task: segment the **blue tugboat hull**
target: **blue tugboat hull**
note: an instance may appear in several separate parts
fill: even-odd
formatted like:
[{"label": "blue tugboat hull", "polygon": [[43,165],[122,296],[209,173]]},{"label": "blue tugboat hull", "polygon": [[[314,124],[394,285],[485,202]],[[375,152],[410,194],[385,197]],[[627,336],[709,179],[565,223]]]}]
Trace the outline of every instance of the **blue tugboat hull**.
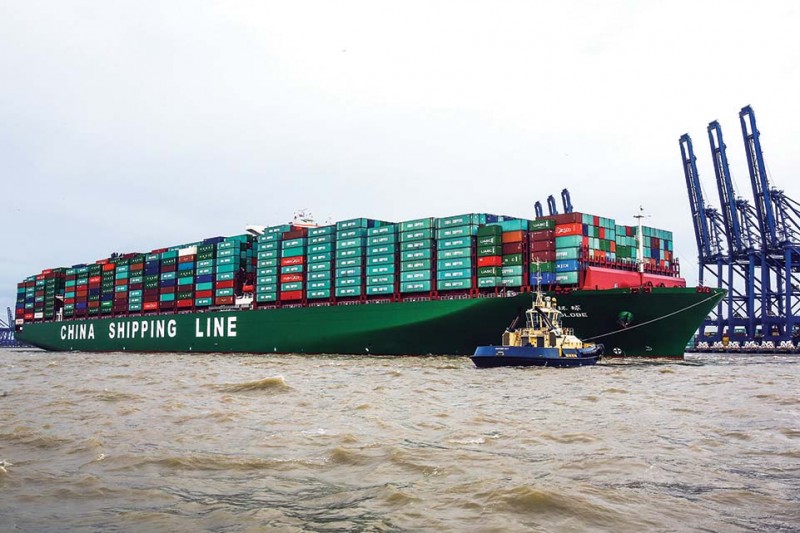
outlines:
[{"label": "blue tugboat hull", "polygon": [[489,368],[511,366],[534,366],[567,367],[587,366],[594,365],[602,355],[603,349],[602,345],[598,345],[592,348],[578,350],[572,349],[565,349],[561,357],[557,348],[543,348],[530,346],[524,347],[494,346],[481,346],[476,349],[475,353],[471,358],[474,364],[479,368]]}]

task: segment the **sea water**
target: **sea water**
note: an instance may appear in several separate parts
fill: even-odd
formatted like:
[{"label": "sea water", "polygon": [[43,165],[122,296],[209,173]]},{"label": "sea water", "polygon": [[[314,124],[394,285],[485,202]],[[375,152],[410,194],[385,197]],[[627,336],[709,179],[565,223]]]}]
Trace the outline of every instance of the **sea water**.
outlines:
[{"label": "sea water", "polygon": [[0,531],[616,531],[800,531],[800,356],[687,356],[686,361],[608,360],[596,366],[571,369],[533,368],[475,369],[468,358],[106,353],[94,354],[0,350]]}]

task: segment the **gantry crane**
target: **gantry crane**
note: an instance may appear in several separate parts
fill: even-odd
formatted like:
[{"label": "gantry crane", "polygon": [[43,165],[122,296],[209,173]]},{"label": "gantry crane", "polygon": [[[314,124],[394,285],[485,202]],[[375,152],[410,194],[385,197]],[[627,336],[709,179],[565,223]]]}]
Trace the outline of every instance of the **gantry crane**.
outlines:
[{"label": "gantry crane", "polygon": [[[704,204],[690,138],[687,133],[679,139],[698,249],[699,282],[705,284],[704,273],[710,273],[712,284],[729,290],[726,298],[704,325],[716,325],[713,332],[700,331],[705,340],[717,341],[727,334],[731,340],[748,342],[767,340],[774,342],[796,340],[800,310],[798,268],[800,264],[800,224],[800,206],[782,191],[771,187],[767,175],[754,113],[750,106],[745,106],[739,114],[754,202],[754,207],[745,199],[737,196],[733,186],[721,129],[717,120],[708,124],[708,133],[721,207],[721,215]],[[725,248],[714,244],[715,216],[725,238]]]}]

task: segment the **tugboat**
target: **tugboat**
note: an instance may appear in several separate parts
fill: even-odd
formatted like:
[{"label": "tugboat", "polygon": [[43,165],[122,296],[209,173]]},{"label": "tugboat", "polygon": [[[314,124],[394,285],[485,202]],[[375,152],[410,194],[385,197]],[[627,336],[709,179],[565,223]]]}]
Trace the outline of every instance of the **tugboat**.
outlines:
[{"label": "tugboat", "polygon": [[562,327],[562,313],[558,310],[556,298],[548,296],[544,296],[537,285],[532,307],[526,311],[526,325],[522,328],[516,328],[516,319],[502,335],[502,346],[478,346],[471,359],[478,368],[486,368],[506,366],[540,366],[569,367],[594,365],[602,356],[604,348],[602,344],[588,344],[583,342],[574,335],[572,329]]}]

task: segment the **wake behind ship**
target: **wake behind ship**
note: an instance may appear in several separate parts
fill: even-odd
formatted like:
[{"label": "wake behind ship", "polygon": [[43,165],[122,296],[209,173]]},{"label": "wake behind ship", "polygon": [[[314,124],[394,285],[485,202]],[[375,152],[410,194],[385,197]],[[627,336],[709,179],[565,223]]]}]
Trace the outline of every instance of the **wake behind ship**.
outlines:
[{"label": "wake behind ship", "polygon": [[530,220],[487,214],[418,219],[397,223],[361,218],[318,227],[305,221],[257,229],[248,234],[213,238],[145,253],[129,253],[67,268],[48,269],[19,283],[15,322],[17,339],[48,350],[176,352],[323,353],[393,355],[470,355],[477,345],[490,344],[531,305],[531,288],[539,284],[555,297],[568,325],[582,338],[603,343],[609,355],[683,357],[683,349],[703,319],[722,297],[722,291],[686,287],[672,253],[672,233],[654,228],[617,225],[614,220],[580,213],[569,213]]}]

